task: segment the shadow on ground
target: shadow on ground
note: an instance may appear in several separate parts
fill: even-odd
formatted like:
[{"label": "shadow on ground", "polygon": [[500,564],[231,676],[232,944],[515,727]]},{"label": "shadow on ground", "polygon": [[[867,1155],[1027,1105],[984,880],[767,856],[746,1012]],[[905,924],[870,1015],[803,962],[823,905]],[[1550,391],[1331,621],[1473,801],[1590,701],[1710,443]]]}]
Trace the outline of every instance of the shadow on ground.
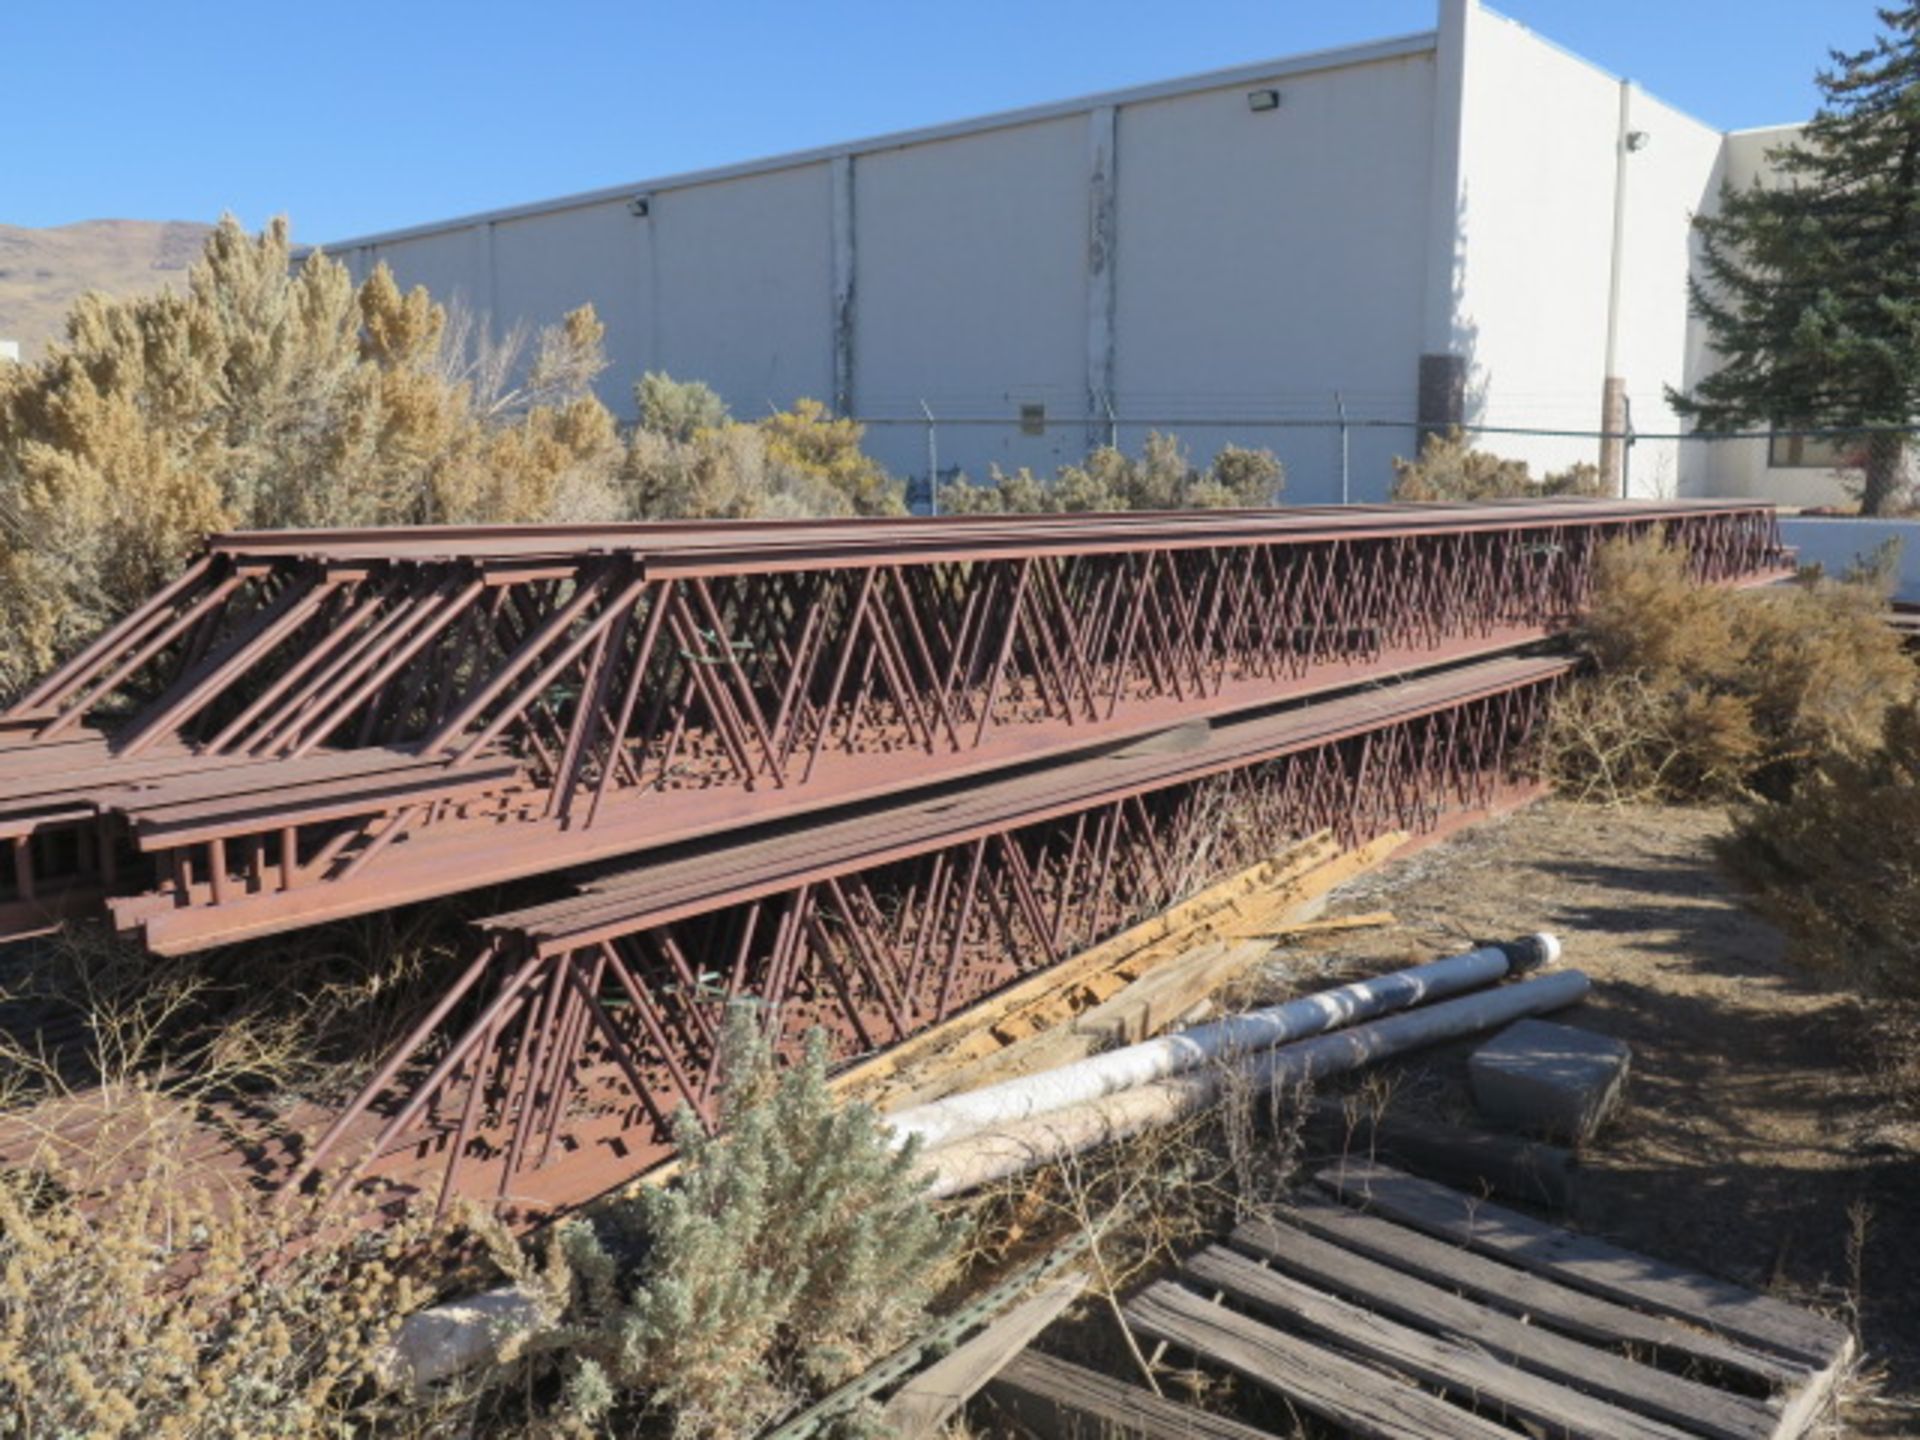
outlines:
[{"label": "shadow on ground", "polygon": [[[1589,1000],[1558,1018],[1624,1039],[1634,1050],[1627,1105],[1582,1157],[1578,1222],[1582,1227],[1652,1254],[1838,1311],[1858,1305],[1869,1362],[1883,1368],[1887,1410],[1861,1407],[1855,1434],[1911,1434],[1920,1388],[1920,1171],[1920,1159],[1899,1123],[1867,1008],[1794,970],[1781,935],[1742,907],[1712,862],[1711,842],[1726,826],[1717,812],[1649,807],[1602,811],[1549,802],[1372,876],[1341,908],[1392,908],[1402,922],[1396,932],[1352,935],[1326,946],[1344,957],[1385,961],[1456,950],[1464,940],[1552,929],[1566,940],[1566,963],[1587,970],[1595,985]],[[1459,1119],[1469,1110],[1461,1045],[1430,1053],[1398,1076],[1402,1101]]]}]

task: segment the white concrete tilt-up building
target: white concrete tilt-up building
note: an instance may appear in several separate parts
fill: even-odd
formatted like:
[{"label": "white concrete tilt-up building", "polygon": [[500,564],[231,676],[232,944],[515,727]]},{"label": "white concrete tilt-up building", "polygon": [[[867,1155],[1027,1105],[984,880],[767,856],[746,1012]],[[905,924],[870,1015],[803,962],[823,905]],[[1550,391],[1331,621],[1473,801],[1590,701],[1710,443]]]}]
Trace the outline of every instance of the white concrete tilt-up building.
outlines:
[{"label": "white concrete tilt-up building", "polygon": [[[1751,494],[1804,503],[1839,497],[1831,461],[1814,442],[1662,440],[1686,429],[1664,399],[1712,362],[1686,301],[1695,214],[1713,207],[1722,182],[1747,183],[1792,128],[1723,133],[1470,0],[1441,0],[1434,30],[822,149],[652,180],[324,245],[363,276],[376,262],[507,327],[545,324],[589,300],[607,326],[606,401],[631,417],[633,381],[649,369],[712,384],[742,418],[810,396],[869,423],[868,449],[900,475],[1026,465],[1047,471],[1108,440],[1136,448],[1150,428],[1177,433],[1201,460],[1224,442],[1271,448],[1287,465],[1289,501],[1376,500],[1387,491],[1391,456],[1415,453],[1420,425],[1479,425],[1482,445],[1547,470],[1594,460],[1635,494]],[[1599,438],[1632,427],[1631,447]]]}]

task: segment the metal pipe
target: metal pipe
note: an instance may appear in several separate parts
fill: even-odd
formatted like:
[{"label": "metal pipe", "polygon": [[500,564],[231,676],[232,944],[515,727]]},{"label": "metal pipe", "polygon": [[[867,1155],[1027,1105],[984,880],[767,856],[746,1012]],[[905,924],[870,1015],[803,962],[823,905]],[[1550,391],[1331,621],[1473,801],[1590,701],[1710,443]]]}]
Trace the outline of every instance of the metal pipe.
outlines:
[{"label": "metal pipe", "polygon": [[1068,1065],[911,1108],[885,1117],[899,1144],[917,1136],[928,1147],[944,1145],[992,1126],[1013,1124],[1188,1071],[1220,1059],[1241,1056],[1494,983],[1510,972],[1552,963],[1561,950],[1557,938],[1543,933],[1503,945],[1488,945],[1450,957],[1104,1053]]},{"label": "metal pipe", "polygon": [[1519,1018],[1558,1009],[1584,998],[1591,984],[1583,972],[1568,970],[1454,999],[1261,1052],[1237,1062],[1175,1076],[997,1130],[973,1135],[924,1155],[931,1173],[928,1196],[943,1199],[1193,1114],[1218,1103],[1229,1085],[1262,1094],[1278,1086],[1295,1086],[1318,1081],[1411,1050],[1483,1031]]}]

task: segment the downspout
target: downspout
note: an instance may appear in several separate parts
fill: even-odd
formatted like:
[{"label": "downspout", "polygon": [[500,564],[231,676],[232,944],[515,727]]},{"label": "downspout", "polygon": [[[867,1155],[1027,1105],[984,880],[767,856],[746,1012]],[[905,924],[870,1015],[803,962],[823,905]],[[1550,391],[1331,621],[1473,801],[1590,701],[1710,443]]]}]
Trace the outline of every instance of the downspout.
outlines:
[{"label": "downspout", "polygon": [[1631,82],[1622,78],[1619,88],[1611,247],[1610,252],[1599,462],[1603,485],[1609,493],[1626,497],[1625,451],[1627,426],[1626,385],[1618,370],[1618,352],[1626,211],[1627,161],[1630,150],[1630,110]]},{"label": "downspout", "polygon": [[1465,422],[1467,381],[1471,358],[1462,352],[1462,312],[1467,240],[1465,161],[1468,107],[1467,81],[1479,16],[1479,0],[1440,0],[1434,56],[1434,97],[1421,335],[1416,384],[1416,454],[1432,437],[1443,436]]}]

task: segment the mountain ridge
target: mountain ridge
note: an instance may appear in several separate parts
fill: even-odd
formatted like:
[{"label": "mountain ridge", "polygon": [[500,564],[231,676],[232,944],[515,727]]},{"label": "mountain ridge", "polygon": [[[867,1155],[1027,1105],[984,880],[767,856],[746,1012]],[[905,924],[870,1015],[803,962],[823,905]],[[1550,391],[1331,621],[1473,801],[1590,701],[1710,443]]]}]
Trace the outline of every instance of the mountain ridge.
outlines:
[{"label": "mountain ridge", "polygon": [[31,361],[63,333],[66,316],[74,300],[90,289],[122,297],[183,284],[188,269],[198,256],[212,225],[183,220],[91,219],[53,227],[35,228],[0,224],[0,339],[19,341],[22,360]]}]

